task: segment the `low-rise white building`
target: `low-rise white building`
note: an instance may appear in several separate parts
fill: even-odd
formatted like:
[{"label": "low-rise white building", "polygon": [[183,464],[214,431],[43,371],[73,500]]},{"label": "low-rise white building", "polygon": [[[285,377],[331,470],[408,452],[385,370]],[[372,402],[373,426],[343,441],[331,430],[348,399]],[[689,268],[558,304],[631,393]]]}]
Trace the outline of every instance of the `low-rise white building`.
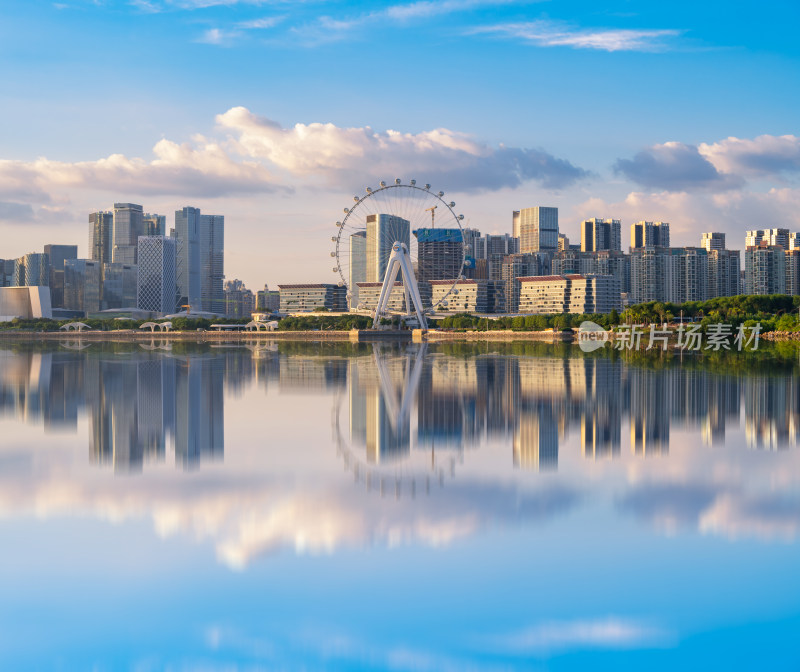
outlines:
[{"label": "low-rise white building", "polygon": [[[382,282],[356,282],[357,291],[358,304],[352,308],[367,311],[375,311],[383,284]],[[390,293],[388,307],[389,311],[405,312],[405,294],[402,282],[396,281]]]},{"label": "low-rise white building", "polygon": [[[317,309],[325,309],[332,312],[343,312],[347,310],[346,291],[345,287],[332,284],[286,284],[279,285],[280,299],[280,312],[286,314],[301,312],[311,312]],[[252,308],[247,313],[253,313]]]},{"label": "low-rise white building", "polygon": [[[458,280],[452,293],[445,299],[447,293],[453,285],[453,280],[435,280],[429,281],[432,288],[432,305],[435,311],[458,313],[462,312],[481,313],[489,312],[488,280],[482,279],[465,279]],[[441,304],[442,300],[447,300],[446,306]]]},{"label": "low-rise white building", "polygon": [[618,310],[622,308],[619,278],[609,275],[572,275],[519,277],[520,291],[519,312],[537,314],[554,314],[565,313],[580,314],[607,313],[614,309]]}]

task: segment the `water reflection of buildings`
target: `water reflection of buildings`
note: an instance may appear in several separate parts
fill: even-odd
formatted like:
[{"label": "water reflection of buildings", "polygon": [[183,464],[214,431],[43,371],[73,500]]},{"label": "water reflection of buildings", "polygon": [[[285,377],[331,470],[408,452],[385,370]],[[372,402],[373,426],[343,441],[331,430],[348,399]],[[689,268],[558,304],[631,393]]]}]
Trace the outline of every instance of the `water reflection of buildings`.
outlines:
[{"label": "water reflection of buildings", "polygon": [[160,357],[117,361],[108,359],[92,360],[92,383],[99,392],[98,397],[89,407],[91,421],[90,460],[100,464],[112,464],[116,471],[140,471],[145,462],[160,462],[166,459],[168,444],[173,447],[176,463],[190,469],[205,461],[222,460],[224,453],[224,412],[223,391],[224,359],[198,356],[178,357]]},{"label": "water reflection of buildings", "polygon": [[0,382],[0,405],[4,411],[27,421],[42,421],[48,429],[69,428],[77,430],[79,416],[86,412],[90,426],[89,457],[91,462],[111,466],[118,472],[141,471],[145,463],[165,461],[168,447],[173,448],[176,462],[185,468],[192,468],[204,461],[223,459],[224,450],[223,378],[225,361],[220,358],[197,356],[176,357],[153,354],[131,356],[93,355],[89,352],[73,353],[31,353],[17,355],[3,354]]},{"label": "water reflection of buildings", "polygon": [[797,379],[792,376],[760,376],[747,384],[744,397],[745,411],[745,435],[749,447],[764,450],[779,450],[796,443],[800,429],[800,391]]},{"label": "water reflection of buildings", "polygon": [[627,451],[635,457],[667,456],[675,428],[693,429],[708,446],[724,444],[726,427],[739,427],[743,410],[746,443],[754,449],[778,449],[797,443],[800,426],[800,389],[792,374],[723,375],[691,366],[635,367],[612,357],[522,356],[490,353],[453,356],[436,349],[426,352],[418,347],[290,344],[216,348],[185,354],[155,349],[115,354],[96,348],[39,352],[0,352],[0,412],[31,422],[42,422],[47,429],[77,429],[81,417],[88,416],[90,460],[122,472],[142,470],[146,463],[166,461],[173,452],[176,463],[190,469],[205,461],[222,459],[224,452],[224,394],[237,394],[253,381],[263,388],[273,386],[281,393],[345,395],[350,406],[344,430],[364,465],[396,469],[410,462],[452,467],[471,449],[490,441],[510,446],[510,462],[515,468],[545,472],[558,470],[560,450],[573,431],[583,460],[614,460]]},{"label": "water reflection of buildings", "polygon": [[[406,457],[419,449],[445,449],[462,452],[489,439],[510,442],[514,467],[538,471],[557,471],[560,445],[573,430],[579,432],[581,455],[588,460],[616,459],[622,456],[623,428],[628,427],[631,455],[644,458],[669,455],[671,427],[696,430],[705,445],[724,444],[726,425],[740,426],[740,410],[744,399],[746,435],[750,447],[771,448],[796,443],[800,426],[800,392],[791,376],[723,375],[696,368],[675,366],[652,368],[625,365],[620,359],[604,357],[528,357],[488,355],[453,357],[434,352],[426,357],[415,393],[415,414],[403,427],[392,421],[390,405],[384,403],[376,362],[370,357],[357,358],[350,366],[351,436],[365,446],[367,462],[377,464]],[[394,358],[394,386],[402,386],[403,360]]]}]

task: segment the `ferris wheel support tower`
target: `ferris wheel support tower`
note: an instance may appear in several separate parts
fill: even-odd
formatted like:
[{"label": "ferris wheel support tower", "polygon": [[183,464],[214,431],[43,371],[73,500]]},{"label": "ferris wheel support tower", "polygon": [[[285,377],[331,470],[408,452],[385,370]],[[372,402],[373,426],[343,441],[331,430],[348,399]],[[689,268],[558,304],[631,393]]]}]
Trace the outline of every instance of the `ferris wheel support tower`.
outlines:
[{"label": "ferris wheel support tower", "polygon": [[404,290],[406,314],[412,315],[411,309],[412,305],[421,329],[427,329],[427,323],[425,319],[418,284],[410,261],[408,249],[405,244],[395,241],[392,246],[392,251],[387,264],[386,272],[376,308],[373,324],[373,328],[378,328],[381,319],[389,315],[389,299],[398,275],[401,274]]}]

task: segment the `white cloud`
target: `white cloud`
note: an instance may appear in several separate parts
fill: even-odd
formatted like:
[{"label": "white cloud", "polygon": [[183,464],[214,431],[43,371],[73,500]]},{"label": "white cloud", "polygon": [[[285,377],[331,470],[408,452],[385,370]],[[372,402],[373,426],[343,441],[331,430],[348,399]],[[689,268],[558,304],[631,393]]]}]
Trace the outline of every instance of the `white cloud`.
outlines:
[{"label": "white cloud", "polygon": [[778,136],[770,135],[762,135],[752,139],[743,139],[732,137],[710,144],[703,143],[699,145],[699,152],[720,171],[752,177],[774,176],[781,173],[800,172],[800,137],[789,135]]},{"label": "white cloud", "polygon": [[0,160],[0,194],[11,194],[18,200],[26,198],[40,203],[49,201],[52,193],[83,189],[116,193],[125,192],[144,195],[167,194],[186,196],[207,196],[277,189],[269,170],[257,162],[235,160],[216,142],[199,138],[196,142],[179,144],[165,139],[160,140],[152,149],[154,157],[151,161],[115,154],[93,161],[69,163],[41,158],[31,162]]},{"label": "white cloud", "polygon": [[496,638],[495,642],[501,648],[514,653],[550,652],[586,648],[632,648],[662,644],[672,638],[668,634],[647,624],[632,620],[607,617],[608,618],[589,620],[557,621],[538,624],[520,631]]},{"label": "white cloud", "polygon": [[751,498],[743,497],[737,493],[729,493],[719,497],[712,506],[701,514],[698,521],[698,527],[700,531],[724,536],[733,539],[753,537],[766,540],[779,539],[793,542],[800,530],[800,504],[796,497],[771,497]]},{"label": "white cloud", "polygon": [[239,28],[251,30],[268,29],[277,25],[286,18],[283,16],[272,16],[241,22],[237,24]]},{"label": "white cloud", "polygon": [[618,159],[614,166],[615,173],[623,175],[631,181],[649,188],[666,189],[670,191],[680,191],[706,189],[718,191],[742,187],[743,181],[741,177],[727,173],[721,172],[699,152],[697,147],[678,142],[669,142],[651,146],[640,151],[631,159]]},{"label": "white cloud", "polygon": [[671,29],[584,29],[547,21],[535,21],[522,23],[510,23],[474,28],[468,34],[490,34],[503,35],[528,42],[536,46],[547,47],[565,46],[580,49],[591,49],[611,52],[622,51],[635,51],[644,52],[661,51],[667,48],[668,38],[678,37],[682,31]]},{"label": "white cloud", "polygon": [[389,7],[383,13],[387,18],[402,20],[424,18],[440,15],[473,10],[481,7],[514,4],[516,0],[441,0],[437,1],[422,0],[406,4],[400,4]]},{"label": "white cloud", "polygon": [[378,132],[368,127],[342,128],[329,123],[296,124],[293,128],[284,128],[269,119],[259,117],[243,107],[236,107],[217,117],[218,124],[237,136],[232,146],[242,155],[267,161],[297,176],[320,175],[330,183],[344,185],[365,184],[382,176],[424,174],[426,179],[447,181],[449,191],[489,190],[516,186],[533,179],[548,188],[561,188],[588,176],[587,172],[540,149],[493,147],[477,141],[465,134],[443,128],[412,134],[392,130]]},{"label": "white cloud", "polygon": [[713,143],[702,143],[697,146],[672,141],[644,148],[631,159],[618,159],[614,166],[615,172],[644,187],[674,191],[686,191],[701,190],[722,191],[741,188],[747,179],[771,178],[778,179],[786,175],[800,172],[800,138],[792,135],[777,136],[764,135],[751,139],[741,139],[732,137]]},{"label": "white cloud", "polygon": [[213,198],[229,195],[289,191],[295,186],[319,184],[338,189],[361,187],[383,178],[416,176],[450,191],[493,190],[534,181],[548,188],[562,188],[587,176],[587,172],[540,149],[493,147],[458,132],[443,128],[411,134],[394,131],[377,132],[368,127],[344,128],[327,123],[298,124],[288,129],[238,106],[218,116],[221,138],[194,136],[190,142],[179,143],[163,138],[154,145],[150,159],[114,154],[93,161],[69,162],[41,158],[31,161],[0,159],[0,202],[18,204],[2,210],[18,219],[33,206],[70,203],[76,190],[134,197],[161,195]]},{"label": "white cloud", "polygon": [[230,30],[224,30],[217,28],[212,28],[205,31],[196,41],[200,43],[222,46],[231,46],[237,38],[239,38],[241,34],[239,32]]},{"label": "white cloud", "polygon": [[436,1],[420,0],[412,3],[393,5],[381,10],[343,17],[333,17],[329,15],[323,15],[310,22],[294,26],[291,31],[300,44],[311,47],[324,43],[339,41],[351,35],[354,29],[370,24],[381,23],[390,25],[400,23],[415,22],[438,16],[443,16],[470,11],[484,7],[513,4],[520,0],[446,0]]}]

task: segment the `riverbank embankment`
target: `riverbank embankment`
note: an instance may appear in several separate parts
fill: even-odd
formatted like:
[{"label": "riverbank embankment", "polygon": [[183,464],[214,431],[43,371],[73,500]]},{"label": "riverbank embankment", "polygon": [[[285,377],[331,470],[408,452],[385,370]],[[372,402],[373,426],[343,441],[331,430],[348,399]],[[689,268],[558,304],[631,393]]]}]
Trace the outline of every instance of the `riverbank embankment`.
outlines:
[{"label": "riverbank embankment", "polygon": [[149,342],[155,340],[163,342],[232,343],[268,341],[340,341],[363,342],[411,341],[420,342],[487,341],[512,341],[519,340],[555,343],[570,342],[574,341],[574,331],[539,331],[442,331],[438,330],[422,331],[361,330],[339,331],[329,330],[307,331],[163,331],[118,330],[110,331],[91,330],[79,331],[35,332],[16,330],[0,331],[0,341],[73,341],[78,339],[85,341]]}]

